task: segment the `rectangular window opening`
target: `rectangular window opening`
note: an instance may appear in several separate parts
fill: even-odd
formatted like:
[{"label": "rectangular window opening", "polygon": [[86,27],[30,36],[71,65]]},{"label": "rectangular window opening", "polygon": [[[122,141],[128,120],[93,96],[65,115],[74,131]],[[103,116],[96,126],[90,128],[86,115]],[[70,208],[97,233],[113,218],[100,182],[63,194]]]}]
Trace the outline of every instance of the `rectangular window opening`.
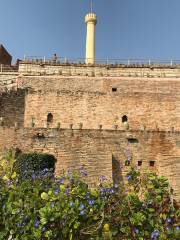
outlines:
[{"label": "rectangular window opening", "polygon": [[134,138],[128,138],[128,140],[127,138],[128,142],[132,144],[139,143],[138,139]]},{"label": "rectangular window opening", "polygon": [[142,166],[142,161],[138,161],[138,166]]},{"label": "rectangular window opening", "polygon": [[150,161],[149,164],[150,167],[154,167],[155,165],[155,161]]},{"label": "rectangular window opening", "polygon": [[117,92],[117,88],[113,87],[112,90],[112,92]]}]

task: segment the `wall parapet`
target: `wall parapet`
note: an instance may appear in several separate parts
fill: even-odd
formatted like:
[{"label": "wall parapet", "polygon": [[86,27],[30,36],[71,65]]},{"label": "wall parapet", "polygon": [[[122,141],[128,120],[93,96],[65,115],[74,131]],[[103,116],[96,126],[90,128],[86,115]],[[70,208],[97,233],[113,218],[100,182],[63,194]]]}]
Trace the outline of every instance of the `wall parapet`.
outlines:
[{"label": "wall parapet", "polygon": [[19,73],[26,75],[35,75],[39,76],[50,75],[75,76],[98,77],[134,77],[155,78],[153,77],[162,78],[173,78],[180,77],[180,65],[176,65],[172,66],[168,65],[138,65],[132,64],[134,65],[112,64],[101,64],[91,65],[81,64],[59,63],[49,63],[45,62],[45,63],[37,61],[38,62],[32,62],[24,61],[20,62],[19,69]]}]

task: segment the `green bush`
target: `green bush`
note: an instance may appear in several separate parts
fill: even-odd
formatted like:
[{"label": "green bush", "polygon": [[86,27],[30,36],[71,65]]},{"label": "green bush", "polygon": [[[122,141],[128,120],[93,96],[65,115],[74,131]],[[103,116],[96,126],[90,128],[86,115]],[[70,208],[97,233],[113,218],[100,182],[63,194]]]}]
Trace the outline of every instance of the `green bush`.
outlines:
[{"label": "green bush", "polygon": [[[18,174],[19,178],[19,180],[30,179],[34,176],[34,178],[40,177],[43,175],[47,174],[47,172],[53,174],[55,166],[55,162],[56,160],[53,155],[48,154],[36,153],[30,153],[26,154],[21,154],[17,159],[14,164],[13,170]],[[43,171],[44,169],[44,173]]]},{"label": "green bush", "polygon": [[[180,236],[180,230],[179,221],[180,213],[178,208],[172,198],[169,184],[165,178],[159,177],[152,173],[142,175],[133,169],[127,174],[127,182],[112,186],[110,183],[106,182],[105,177],[102,177],[99,187],[91,189],[81,180],[77,174],[69,172],[59,178],[52,178],[47,176],[30,181],[25,180],[17,184],[18,180],[15,173],[9,179],[5,177],[0,180],[0,240],[10,239],[15,240],[69,240],[91,240],[114,239],[131,240],[135,239],[140,240],[146,240],[150,239],[155,240],[178,240]],[[87,175],[84,169],[80,169],[80,173],[83,177]]]}]

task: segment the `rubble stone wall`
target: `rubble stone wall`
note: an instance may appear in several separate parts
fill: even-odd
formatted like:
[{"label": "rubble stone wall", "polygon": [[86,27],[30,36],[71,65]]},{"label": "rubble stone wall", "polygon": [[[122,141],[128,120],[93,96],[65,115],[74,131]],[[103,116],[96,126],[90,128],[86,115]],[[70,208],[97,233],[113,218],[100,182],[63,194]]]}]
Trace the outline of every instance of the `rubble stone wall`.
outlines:
[{"label": "rubble stone wall", "polygon": [[[58,175],[64,170],[72,169],[71,170],[79,169],[83,166],[88,172],[88,182],[92,185],[96,185],[99,181],[102,175],[117,182],[118,180],[122,179],[132,166],[135,166],[144,172],[151,170],[167,177],[175,191],[175,196],[178,201],[180,201],[180,177],[179,173],[180,169],[180,132],[150,131],[128,131],[106,130],[77,130],[25,128],[12,128],[0,127],[0,153],[2,153],[11,147],[17,147],[24,152],[29,152],[33,151],[49,153],[53,154],[57,158],[56,173]],[[125,167],[127,159],[131,164]]]}]

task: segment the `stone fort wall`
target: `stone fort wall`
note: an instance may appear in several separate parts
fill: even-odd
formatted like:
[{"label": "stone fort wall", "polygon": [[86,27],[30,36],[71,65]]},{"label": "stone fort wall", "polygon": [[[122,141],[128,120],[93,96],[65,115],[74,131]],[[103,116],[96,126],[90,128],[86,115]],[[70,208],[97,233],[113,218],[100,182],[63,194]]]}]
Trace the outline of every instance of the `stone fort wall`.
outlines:
[{"label": "stone fort wall", "polygon": [[[179,202],[180,192],[179,186],[180,182],[179,168],[180,170],[180,132],[168,132],[162,131],[158,132],[154,131],[130,131],[108,130],[81,130],[29,128],[12,128],[0,127],[0,152],[2,153],[12,147],[17,147],[24,152],[29,152],[33,151],[51,153],[57,158],[56,172],[57,176],[63,169],[66,170],[70,169],[77,170],[83,166],[88,172],[88,176],[87,181],[92,185],[96,185],[103,174],[109,179],[113,179],[115,182],[125,177],[123,176],[130,170],[131,166],[135,166],[144,172],[148,170],[156,171],[159,174],[168,177],[175,192],[175,197]],[[129,162],[129,166],[126,166],[127,159]]]},{"label": "stone fort wall", "polygon": [[38,61],[26,61],[20,62],[19,69],[19,73],[27,75],[52,75],[75,76],[79,76],[100,77],[104,77],[102,76],[109,77],[145,77],[155,78],[153,77],[162,78],[173,78],[180,77],[180,65],[169,65],[137,64],[127,65],[119,64],[110,65],[106,64],[100,65],[101,64],[95,65],[90,65],[92,66],[80,64],[62,64],[64,63],[55,64],[53,61],[49,63],[36,60]]},{"label": "stone fort wall", "polygon": [[[64,169],[76,169],[85,166],[89,173],[88,182],[92,185],[98,182],[99,178],[104,175],[115,181],[122,179],[133,164],[142,171],[151,170],[168,177],[175,191],[176,198],[180,200],[180,179],[179,175],[180,163],[180,71],[179,67],[173,68],[153,67],[128,67],[96,66],[90,67],[74,65],[64,66],[33,64],[27,64],[21,63],[19,69],[19,75],[14,75],[16,80],[6,88],[1,88],[0,105],[1,103],[0,115],[5,121],[4,126],[0,127],[0,153],[13,146],[19,148],[25,152],[33,151],[53,153],[57,159],[56,173],[59,174]],[[123,125],[122,116],[127,116],[128,125]],[[47,124],[47,115],[52,114],[52,121]],[[9,79],[2,72],[0,82],[4,79]],[[127,159],[130,166],[124,166]],[[10,90],[20,88],[17,92]]]},{"label": "stone fort wall", "polygon": [[45,77],[29,76],[22,79],[24,86],[32,89],[27,93],[25,116],[25,127],[30,126],[32,117],[34,118],[36,127],[42,127],[46,126],[48,112],[53,114],[53,122],[51,127],[55,127],[60,123],[62,128],[70,128],[70,124],[77,130],[80,126],[84,129],[99,129],[100,125],[105,129],[112,129],[117,128],[121,130],[125,128],[122,122],[122,118],[125,114],[127,116],[130,129],[151,129],[171,131],[172,130],[180,130],[180,79],[161,79],[121,78],[111,78],[67,77]]},{"label": "stone fort wall", "polygon": [[19,90],[8,90],[0,94],[0,124],[4,126],[19,126],[23,127],[24,125],[24,121],[25,103],[25,99],[26,91],[22,89],[17,89]]}]

